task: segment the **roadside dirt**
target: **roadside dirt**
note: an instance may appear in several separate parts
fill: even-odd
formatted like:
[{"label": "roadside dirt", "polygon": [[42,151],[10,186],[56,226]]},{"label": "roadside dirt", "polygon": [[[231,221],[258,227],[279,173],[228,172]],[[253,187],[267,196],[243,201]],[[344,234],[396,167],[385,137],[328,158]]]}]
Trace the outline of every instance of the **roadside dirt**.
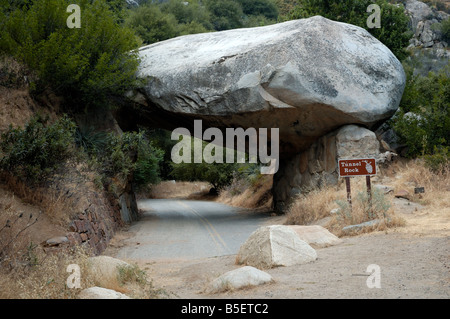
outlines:
[{"label": "roadside dirt", "polygon": [[[311,263],[299,266],[283,267],[266,270],[274,279],[273,283],[255,287],[215,294],[205,294],[205,287],[211,281],[226,272],[241,267],[235,264],[235,255],[193,260],[152,260],[130,261],[136,263],[147,272],[149,279],[153,281],[155,287],[163,289],[169,298],[196,299],[223,298],[254,299],[347,298],[414,298],[421,299],[438,298],[445,299],[450,297],[450,217],[447,209],[440,212],[433,211],[429,212],[420,205],[397,198],[394,203],[398,215],[405,218],[406,226],[394,229],[351,237],[343,237],[343,243],[327,248],[317,249],[318,259]],[[381,288],[369,288],[366,283],[371,273],[367,271],[368,266],[376,263],[380,268]],[[132,235],[125,231],[118,234],[114,239],[107,253],[114,257],[114,251],[122,246],[125,239]],[[274,217],[269,224],[284,224],[284,217]]]}]

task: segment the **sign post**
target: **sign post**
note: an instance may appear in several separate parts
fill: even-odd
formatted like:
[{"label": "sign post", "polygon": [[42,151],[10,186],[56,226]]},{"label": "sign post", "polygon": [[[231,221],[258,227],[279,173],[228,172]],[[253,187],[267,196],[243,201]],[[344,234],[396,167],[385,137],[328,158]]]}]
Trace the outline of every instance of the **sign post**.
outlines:
[{"label": "sign post", "polygon": [[348,176],[345,177],[346,184],[347,196],[347,200],[350,206],[350,210],[352,210],[352,206],[351,191],[350,177]]},{"label": "sign post", "polygon": [[366,176],[366,181],[367,191],[369,198],[369,206],[372,206],[371,178],[371,176],[377,174],[376,167],[376,160],[372,158],[373,159],[357,159],[339,160],[338,164],[339,166],[339,176],[344,177],[346,181],[347,197],[351,210],[352,206],[351,193],[350,181],[350,177],[355,176]]}]

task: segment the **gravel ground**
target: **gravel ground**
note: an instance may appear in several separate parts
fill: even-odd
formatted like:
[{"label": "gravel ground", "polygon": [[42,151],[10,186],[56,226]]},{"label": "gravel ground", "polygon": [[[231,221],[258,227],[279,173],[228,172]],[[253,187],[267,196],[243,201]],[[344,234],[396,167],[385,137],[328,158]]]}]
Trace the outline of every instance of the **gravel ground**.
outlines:
[{"label": "gravel ground", "polygon": [[[380,298],[449,299],[450,292],[450,219],[447,213],[430,213],[399,201],[396,206],[407,222],[405,227],[351,237],[344,237],[342,244],[317,250],[318,259],[310,263],[297,266],[273,268],[265,271],[273,277],[274,283],[216,294],[205,294],[206,285],[223,273],[241,267],[235,264],[236,255],[190,260],[132,260],[146,270],[149,277],[157,288],[161,288],[168,294],[168,298],[197,299],[268,299],[333,298]],[[380,270],[380,288],[369,288],[367,282],[372,273],[367,271],[369,265],[378,265]],[[133,235],[125,233],[117,237],[114,247],[119,250],[124,239]],[[283,220],[274,219],[274,225]]]},{"label": "gravel ground", "polygon": [[[141,266],[146,269],[155,286],[160,287],[170,294],[170,298],[192,299],[197,298],[265,298],[284,299],[317,298],[416,298],[450,298],[450,237],[409,238],[397,233],[387,234],[382,233],[346,238],[342,244],[327,248],[317,249],[319,259],[308,264],[288,267],[282,267],[266,270],[274,279],[273,283],[257,287],[211,295],[204,293],[205,285],[225,272],[238,268],[235,264],[235,255],[195,260],[172,260],[153,262],[141,262]],[[380,268],[380,288],[368,288],[366,281],[371,273],[366,272],[368,266],[376,263]]]}]

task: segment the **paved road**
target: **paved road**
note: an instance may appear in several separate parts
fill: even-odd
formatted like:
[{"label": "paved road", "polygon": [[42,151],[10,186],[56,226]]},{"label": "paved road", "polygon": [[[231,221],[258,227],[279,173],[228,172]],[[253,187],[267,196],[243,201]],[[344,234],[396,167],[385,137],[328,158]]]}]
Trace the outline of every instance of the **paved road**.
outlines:
[{"label": "paved road", "polygon": [[250,234],[271,218],[267,214],[249,213],[238,212],[236,208],[212,202],[164,199],[162,200],[143,200],[138,203],[140,209],[144,211],[144,217],[138,222],[130,227],[130,231],[136,235],[126,240],[125,247],[121,248],[116,257],[120,258],[143,260],[168,259],[192,259],[236,254],[242,244],[246,241]]}]

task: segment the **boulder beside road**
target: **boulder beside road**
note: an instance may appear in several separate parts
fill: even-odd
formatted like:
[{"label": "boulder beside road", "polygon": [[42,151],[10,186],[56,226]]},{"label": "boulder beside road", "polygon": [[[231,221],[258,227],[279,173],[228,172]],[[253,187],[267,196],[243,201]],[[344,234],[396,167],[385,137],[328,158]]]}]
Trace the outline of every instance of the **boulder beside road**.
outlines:
[{"label": "boulder beside road", "polygon": [[299,225],[289,225],[289,227],[296,232],[300,239],[304,240],[306,242],[314,248],[323,248],[335,245],[342,243],[342,239],[339,238],[333,234],[323,227],[318,225],[307,226]]},{"label": "boulder beside road", "polygon": [[230,271],[220,276],[214,280],[209,284],[207,288],[207,292],[212,293],[217,293],[222,292],[228,290],[232,290],[269,283],[273,281],[272,276],[265,272],[253,267],[249,266],[246,266]]},{"label": "boulder beside road", "polygon": [[255,267],[261,269],[266,269],[281,266],[289,266],[307,263],[317,259],[317,253],[309,244],[299,238],[295,231],[287,226],[281,225],[274,225],[261,227],[251,234],[245,243],[241,246],[236,259],[237,264],[243,264]]}]

